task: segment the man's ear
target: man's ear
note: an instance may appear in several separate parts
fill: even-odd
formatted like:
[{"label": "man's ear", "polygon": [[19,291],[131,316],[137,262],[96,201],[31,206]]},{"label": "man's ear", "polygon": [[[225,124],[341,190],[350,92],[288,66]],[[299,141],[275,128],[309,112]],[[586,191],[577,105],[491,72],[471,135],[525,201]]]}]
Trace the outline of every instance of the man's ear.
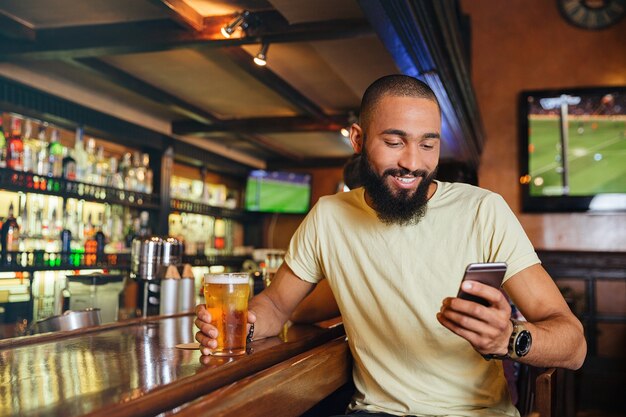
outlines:
[{"label": "man's ear", "polygon": [[355,153],[357,154],[361,154],[363,150],[364,138],[364,133],[362,127],[356,123],[353,123],[350,128],[350,134],[349,138]]}]

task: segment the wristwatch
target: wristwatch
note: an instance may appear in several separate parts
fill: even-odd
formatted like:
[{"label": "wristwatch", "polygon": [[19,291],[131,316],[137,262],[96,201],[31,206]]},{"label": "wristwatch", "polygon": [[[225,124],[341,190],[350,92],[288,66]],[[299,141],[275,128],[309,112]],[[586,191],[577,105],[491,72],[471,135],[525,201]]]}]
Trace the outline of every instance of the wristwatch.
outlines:
[{"label": "wristwatch", "polygon": [[495,359],[517,359],[526,356],[530,350],[532,343],[532,337],[530,332],[526,328],[523,322],[511,318],[511,321],[513,328],[508,345],[508,351],[506,355],[500,355],[488,354],[483,356],[486,360]]}]

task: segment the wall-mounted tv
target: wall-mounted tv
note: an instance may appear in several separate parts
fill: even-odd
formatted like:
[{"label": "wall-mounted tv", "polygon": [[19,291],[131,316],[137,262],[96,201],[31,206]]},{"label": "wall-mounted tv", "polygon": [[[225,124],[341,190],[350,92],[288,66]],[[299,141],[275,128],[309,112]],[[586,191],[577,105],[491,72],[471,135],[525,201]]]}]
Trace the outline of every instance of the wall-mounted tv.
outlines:
[{"label": "wall-mounted tv", "polygon": [[531,91],[525,91],[520,94],[519,110],[520,124],[520,160],[523,212],[626,211],[626,87],[602,87]]},{"label": "wall-mounted tv", "polygon": [[307,213],[310,207],[311,193],[311,175],[300,173],[275,171],[255,170],[250,172],[247,180],[245,198],[245,209],[249,211],[272,213],[283,213],[302,214]]}]

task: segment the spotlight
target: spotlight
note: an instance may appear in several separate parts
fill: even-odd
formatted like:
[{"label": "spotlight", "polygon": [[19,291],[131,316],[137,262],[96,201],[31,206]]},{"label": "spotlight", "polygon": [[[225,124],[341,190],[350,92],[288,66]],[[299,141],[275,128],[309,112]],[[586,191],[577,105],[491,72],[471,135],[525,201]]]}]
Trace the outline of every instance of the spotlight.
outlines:
[{"label": "spotlight", "polygon": [[227,25],[221,28],[222,35],[226,38],[230,38],[232,34],[236,31],[238,27],[241,27],[241,30],[245,30],[248,26],[246,19],[250,16],[250,12],[246,10],[241,13],[231,22]]},{"label": "spotlight", "polygon": [[340,130],[341,135],[347,138],[348,136],[349,138],[349,132],[350,134],[349,128],[348,128],[345,127]]},{"label": "spotlight", "polygon": [[269,47],[269,43],[263,43],[261,48],[257,54],[253,59],[255,63],[256,64],[260,66],[265,66],[266,65],[267,53]]}]

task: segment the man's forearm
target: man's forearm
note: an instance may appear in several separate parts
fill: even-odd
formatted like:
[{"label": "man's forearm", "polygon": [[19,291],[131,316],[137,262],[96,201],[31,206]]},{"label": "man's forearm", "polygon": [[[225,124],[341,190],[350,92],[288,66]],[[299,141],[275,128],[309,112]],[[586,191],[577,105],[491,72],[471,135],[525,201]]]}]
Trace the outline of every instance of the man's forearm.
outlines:
[{"label": "man's forearm", "polygon": [[270,297],[266,295],[266,292],[262,292],[250,301],[249,308],[256,316],[254,336],[255,339],[274,336],[278,335],[288,318],[288,316],[281,312],[272,301]]},{"label": "man's forearm", "polygon": [[531,323],[525,323],[526,328],[530,331],[533,340],[531,348],[527,356],[523,357],[518,361],[531,365],[541,367],[560,367],[574,370],[581,367],[585,358],[587,348],[582,325],[574,316],[562,316],[558,315],[539,322]]}]

